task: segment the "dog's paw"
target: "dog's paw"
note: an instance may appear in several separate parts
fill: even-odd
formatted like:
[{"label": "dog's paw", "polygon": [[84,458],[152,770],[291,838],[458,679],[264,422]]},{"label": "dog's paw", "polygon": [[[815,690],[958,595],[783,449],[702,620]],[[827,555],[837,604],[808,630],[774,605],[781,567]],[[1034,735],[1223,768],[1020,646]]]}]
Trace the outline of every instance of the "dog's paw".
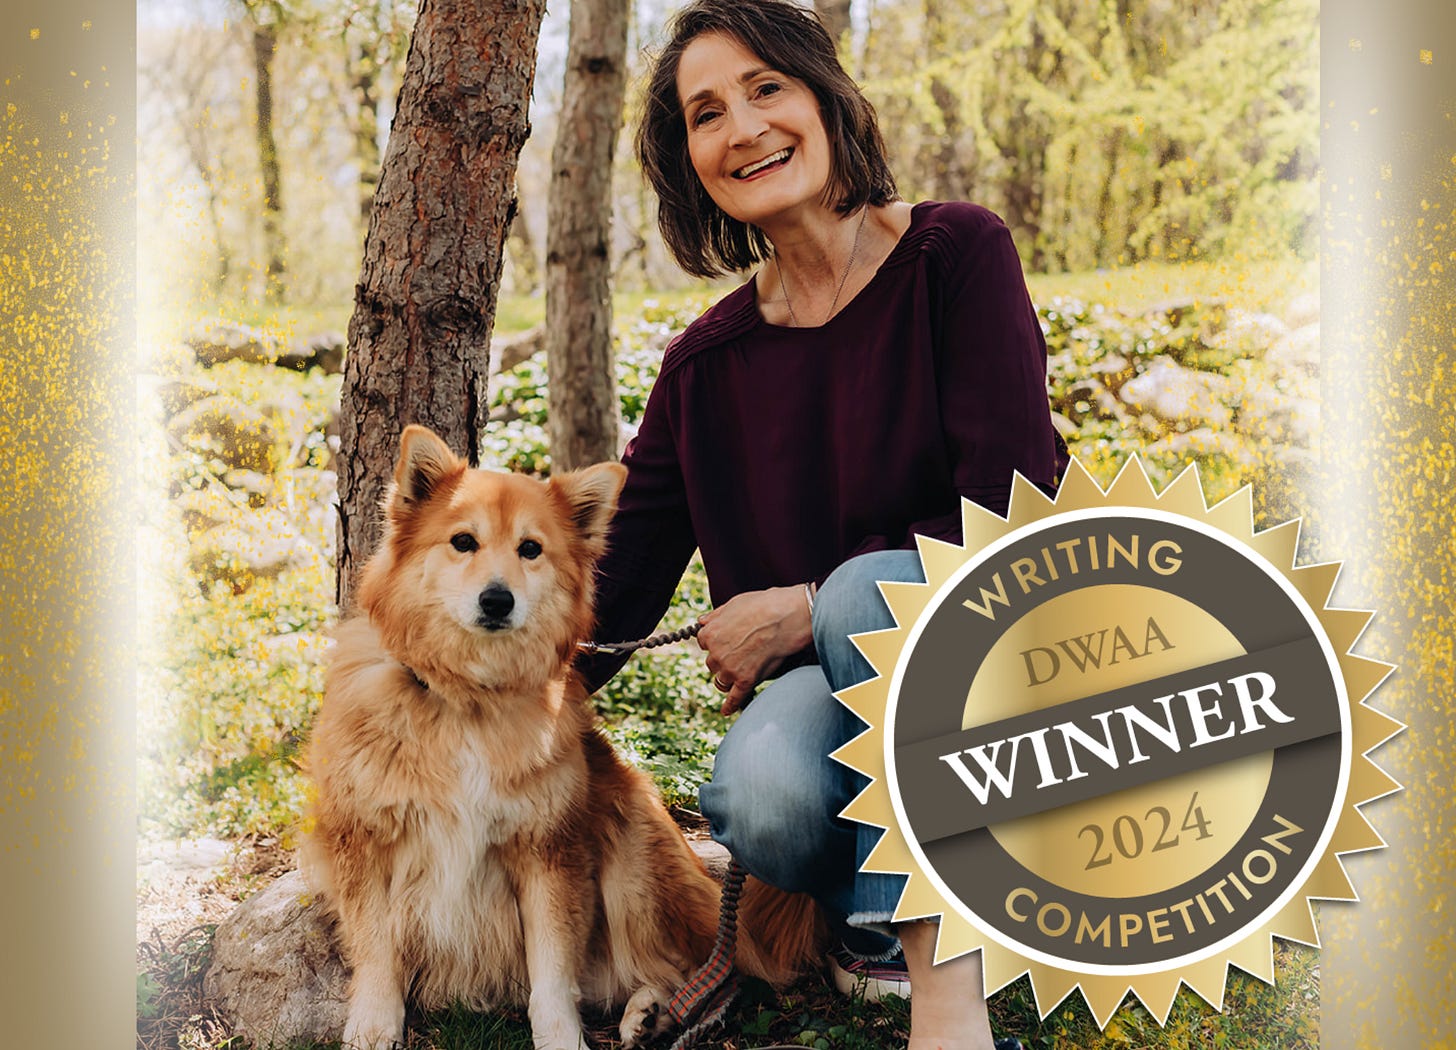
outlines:
[{"label": "dog's paw", "polygon": [[403,1044],[403,1005],[396,1010],[388,1006],[373,1010],[369,1005],[357,1006],[350,1010],[341,1042],[345,1050],[390,1050]]},{"label": "dog's paw", "polygon": [[666,1028],[668,1017],[666,1007],[669,997],[667,992],[659,988],[643,987],[633,994],[627,1003],[619,1031],[624,1050],[630,1050],[641,1045]]},{"label": "dog's paw", "polygon": [[534,1050],[590,1050],[590,1046],[581,1027],[579,1015],[574,1012],[568,1015],[540,1017],[536,1012],[531,1014],[532,1041]]}]

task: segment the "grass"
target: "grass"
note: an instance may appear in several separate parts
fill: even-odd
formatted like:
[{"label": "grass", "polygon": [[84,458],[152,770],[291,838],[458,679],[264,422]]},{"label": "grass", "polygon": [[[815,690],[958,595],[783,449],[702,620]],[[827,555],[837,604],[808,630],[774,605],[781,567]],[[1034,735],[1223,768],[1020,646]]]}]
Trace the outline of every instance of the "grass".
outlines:
[{"label": "grass", "polygon": [[[1318,1050],[1318,952],[1303,946],[1278,941],[1275,950],[1278,983],[1272,986],[1236,971],[1231,972],[1222,1013],[1185,990],[1175,1002],[1164,1027],[1131,998],[1100,1032],[1076,992],[1041,1019],[1034,1005],[1030,981],[1024,977],[1001,990],[988,1002],[995,1036],[1017,1036],[1029,1050],[1204,1050]],[[730,1050],[760,1050],[767,1047],[805,1047],[814,1050],[885,1050],[905,1045],[910,1023],[908,1002],[892,996],[874,1004],[839,994],[822,978],[813,975],[781,991],[747,979],[722,1028],[701,1046]],[[212,928],[200,928],[183,936],[176,945],[147,950],[138,982],[138,1050],[244,1050],[239,1040],[229,1038],[201,995],[200,980],[206,966]],[[531,1050],[530,1029],[522,1009],[481,1015],[459,1007],[426,1014],[412,1013],[407,1020],[406,1050]],[[607,1050],[618,1048],[616,1018],[588,1015],[584,1018],[592,1045]],[[296,1043],[273,1050],[338,1050],[339,1043]]]},{"label": "grass", "polygon": [[[1034,302],[1040,304],[1057,296],[1071,296],[1089,301],[1112,302],[1133,312],[1173,298],[1224,299],[1262,313],[1275,310],[1294,296],[1318,290],[1318,263],[1289,258],[1233,258],[1226,260],[1143,264],[1133,267],[1066,274],[1027,274],[1027,283]],[[323,330],[346,332],[353,304],[289,305],[275,308],[219,303],[206,313],[226,319],[268,328],[286,336],[306,336]],[[686,288],[663,291],[617,291],[612,298],[615,317],[638,317],[652,305],[674,309],[706,299],[711,301],[738,284],[738,279],[730,276],[714,283],[698,282]],[[544,321],[544,295],[501,295],[496,306],[494,331],[502,336],[524,331]],[[181,329],[194,318],[173,313],[159,318],[164,328]]]},{"label": "grass", "polygon": [[1026,280],[1034,302],[1039,305],[1059,296],[1115,304],[1122,310],[1134,313],[1173,299],[1222,300],[1252,311],[1276,313],[1295,297],[1319,291],[1318,263],[1290,258],[1234,258],[1225,260],[1176,263],[1147,263],[1134,267],[1067,274],[1029,274]]}]

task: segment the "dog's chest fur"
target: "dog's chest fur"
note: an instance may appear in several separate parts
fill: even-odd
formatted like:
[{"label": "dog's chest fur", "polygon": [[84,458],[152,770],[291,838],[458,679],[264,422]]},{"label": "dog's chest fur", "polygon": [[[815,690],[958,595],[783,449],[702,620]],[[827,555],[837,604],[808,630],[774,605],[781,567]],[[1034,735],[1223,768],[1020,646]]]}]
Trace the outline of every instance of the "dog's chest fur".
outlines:
[{"label": "dog's chest fur", "polygon": [[[435,973],[423,975],[426,984],[480,989],[488,1002],[514,1001],[524,981],[524,951],[519,908],[503,852],[553,826],[569,804],[574,778],[570,769],[555,765],[524,779],[510,777],[477,731],[461,738],[453,753],[454,776],[435,804],[415,808],[406,847],[398,853],[392,883],[398,890],[395,914],[403,935],[412,929],[425,943],[426,954],[436,960]],[[431,999],[429,987],[418,990],[423,1002]]]}]

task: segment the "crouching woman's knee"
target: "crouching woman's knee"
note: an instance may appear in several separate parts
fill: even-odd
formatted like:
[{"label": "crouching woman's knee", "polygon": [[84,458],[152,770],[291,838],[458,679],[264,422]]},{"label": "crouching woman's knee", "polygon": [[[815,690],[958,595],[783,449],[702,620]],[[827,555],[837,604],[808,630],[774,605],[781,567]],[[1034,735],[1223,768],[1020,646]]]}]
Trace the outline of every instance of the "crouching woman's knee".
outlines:
[{"label": "crouching woman's knee", "polygon": [[838,567],[819,589],[815,600],[812,620],[814,644],[825,673],[836,691],[870,677],[872,671],[868,663],[848,639],[850,635],[895,627],[895,621],[877,586],[879,581],[924,582],[919,555],[915,551],[891,550],[873,552],[849,559]]},{"label": "crouching woman's knee", "polygon": [[[829,711],[830,719],[805,718],[801,705],[777,705],[767,694],[750,705],[722,743],[716,757],[712,780],[699,789],[700,808],[710,824],[714,839],[727,847],[748,872],[773,885],[792,892],[813,892],[853,851],[853,833],[833,818],[846,801],[837,779],[838,768],[826,756],[837,744],[828,738],[837,733],[838,712]],[[806,667],[790,674],[819,675],[818,668]],[[815,729],[816,721],[832,722],[822,733]],[[823,699],[831,705],[837,703],[825,694]]]}]

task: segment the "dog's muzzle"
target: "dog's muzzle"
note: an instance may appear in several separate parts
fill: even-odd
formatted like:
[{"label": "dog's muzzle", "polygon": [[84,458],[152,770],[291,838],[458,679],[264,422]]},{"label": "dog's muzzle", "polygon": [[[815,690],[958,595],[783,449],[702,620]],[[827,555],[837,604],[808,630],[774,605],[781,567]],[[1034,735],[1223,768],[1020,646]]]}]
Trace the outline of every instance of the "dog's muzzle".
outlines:
[{"label": "dog's muzzle", "polygon": [[492,583],[481,592],[478,598],[480,613],[477,619],[479,625],[490,631],[497,631],[511,627],[510,616],[515,607],[514,595],[509,588],[497,583]]}]

